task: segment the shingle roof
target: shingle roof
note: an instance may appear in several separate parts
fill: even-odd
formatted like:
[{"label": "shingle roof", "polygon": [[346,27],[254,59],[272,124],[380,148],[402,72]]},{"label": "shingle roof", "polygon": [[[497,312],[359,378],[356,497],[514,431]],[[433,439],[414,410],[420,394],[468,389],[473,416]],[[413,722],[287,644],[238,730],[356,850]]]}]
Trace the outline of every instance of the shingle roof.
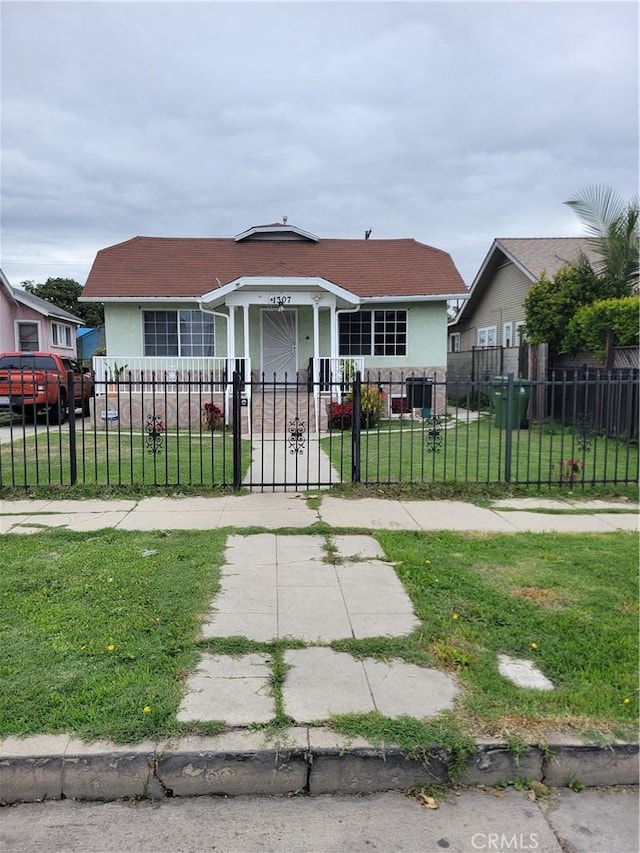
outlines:
[{"label": "shingle roof", "polygon": [[29,292],[19,288],[11,287],[12,291],[16,300],[38,311],[42,314],[71,322],[80,325],[84,325],[84,320],[61,308]]},{"label": "shingle roof", "polygon": [[450,329],[459,323],[470,318],[490,283],[498,267],[507,260],[517,265],[534,284],[544,272],[552,280],[559,270],[570,262],[576,260],[582,251],[593,264],[598,262],[599,256],[586,238],[564,238],[495,238],[469,290],[469,298],[461,307],[457,315],[449,325]]},{"label": "shingle roof", "polygon": [[553,278],[560,269],[578,258],[579,253],[583,252],[593,264],[599,259],[599,255],[595,252],[586,238],[568,238],[498,238],[497,243],[506,249],[530,274],[533,280],[538,280],[544,271],[549,278]]},{"label": "shingle roof", "polygon": [[432,296],[467,293],[467,289],[450,256],[445,252],[409,239],[385,240],[357,240],[323,239],[315,242],[283,240],[259,241],[237,241],[233,238],[170,238],[136,237],[126,242],[98,251],[82,295],[93,299],[161,297],[198,297],[243,276],[316,276],[324,278],[361,297],[390,296]]}]

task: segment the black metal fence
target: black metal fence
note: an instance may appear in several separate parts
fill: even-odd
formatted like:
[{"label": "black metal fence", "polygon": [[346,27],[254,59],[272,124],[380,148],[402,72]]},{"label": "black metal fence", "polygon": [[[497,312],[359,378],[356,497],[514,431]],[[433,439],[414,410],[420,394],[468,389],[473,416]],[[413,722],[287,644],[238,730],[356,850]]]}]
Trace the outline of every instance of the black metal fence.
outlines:
[{"label": "black metal fence", "polygon": [[347,380],[324,374],[316,384],[305,375],[293,379],[197,376],[154,375],[143,382],[130,376],[111,384],[97,383],[88,411],[71,412],[68,418],[23,410],[0,412],[0,487],[28,489],[40,485],[187,486],[298,490],[351,482],[374,485],[405,483],[499,483],[571,487],[638,482],[638,372],[554,372],[546,382],[532,383],[509,376],[455,386],[455,397],[446,383],[427,375],[393,375],[388,371]]}]

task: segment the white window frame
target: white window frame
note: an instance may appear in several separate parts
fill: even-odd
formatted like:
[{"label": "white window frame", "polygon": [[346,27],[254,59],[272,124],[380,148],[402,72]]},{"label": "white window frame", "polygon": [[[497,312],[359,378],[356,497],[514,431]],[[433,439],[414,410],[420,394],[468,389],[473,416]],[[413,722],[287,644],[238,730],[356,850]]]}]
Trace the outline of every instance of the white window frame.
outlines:
[{"label": "white window frame", "polygon": [[478,328],[477,333],[477,343],[478,347],[489,347],[497,345],[497,326],[486,327]]},{"label": "white window frame", "polygon": [[[142,342],[144,357],[155,358],[207,358],[214,357],[217,350],[216,327],[215,321],[212,317],[212,342],[213,356],[187,356],[183,355],[183,337],[181,319],[180,315],[184,313],[197,314],[201,313],[196,309],[162,309],[144,309],[142,312]],[[177,349],[177,354],[160,356],[150,355],[146,354],[145,325],[145,315],[159,313],[167,314],[172,313],[176,315]],[[184,344],[186,347],[187,343],[185,340]]]},{"label": "white window frame", "polygon": [[513,329],[513,322],[507,322],[503,324],[503,347],[510,347],[514,346]]},{"label": "white window frame", "polygon": [[52,321],[51,325],[52,343],[54,347],[69,349],[73,349],[72,338],[72,328],[70,325],[54,321]]},{"label": "white window frame", "polygon": [[460,352],[461,342],[461,333],[457,332],[455,333],[451,333],[449,337],[450,344],[449,347],[449,351],[452,353]]},{"label": "white window frame", "polygon": [[522,346],[525,342],[525,321],[516,321],[515,325],[515,329],[514,346]]},{"label": "white window frame", "polygon": [[37,320],[29,320],[23,319],[23,320],[14,320],[14,332],[15,348],[18,352],[22,350],[21,343],[20,326],[25,325],[35,325],[37,328],[38,339],[35,351],[40,351],[42,344],[42,337],[41,322]]}]

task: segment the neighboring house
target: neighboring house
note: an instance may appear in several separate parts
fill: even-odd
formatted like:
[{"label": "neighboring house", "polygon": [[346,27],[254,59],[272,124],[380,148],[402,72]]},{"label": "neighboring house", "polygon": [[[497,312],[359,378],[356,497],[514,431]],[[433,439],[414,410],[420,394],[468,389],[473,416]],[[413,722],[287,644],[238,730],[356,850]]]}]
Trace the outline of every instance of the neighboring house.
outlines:
[{"label": "neighboring house", "polygon": [[253,227],[233,238],[167,238],[137,237],[98,252],[84,289],[82,300],[104,303],[107,358],[94,358],[97,379],[126,365],[129,371],[206,369],[239,361],[247,375],[281,381],[285,378],[323,378],[346,367],[381,372],[386,380],[411,371],[445,374],[447,358],[447,300],[465,298],[467,290],[449,254],[410,239],[322,239],[285,222]]},{"label": "neighboring house", "polygon": [[83,320],[64,310],[24,290],[11,286],[1,269],[0,271],[0,352],[17,351],[33,351],[52,352],[72,358],[76,358],[76,330],[83,324]]},{"label": "neighboring house", "polygon": [[104,326],[96,328],[85,327],[78,330],[77,336],[78,361],[89,364],[96,351],[104,348],[105,339],[104,330]]},{"label": "neighboring house", "polygon": [[563,266],[577,259],[581,251],[594,263],[597,257],[586,238],[501,238],[494,241],[476,276],[469,292],[469,296],[450,323],[448,332],[449,370],[458,378],[473,376],[472,353],[481,349],[499,348],[500,358],[491,362],[494,371],[518,373],[518,355],[523,336],[525,318],[524,301],[531,287],[544,274],[551,280]]}]

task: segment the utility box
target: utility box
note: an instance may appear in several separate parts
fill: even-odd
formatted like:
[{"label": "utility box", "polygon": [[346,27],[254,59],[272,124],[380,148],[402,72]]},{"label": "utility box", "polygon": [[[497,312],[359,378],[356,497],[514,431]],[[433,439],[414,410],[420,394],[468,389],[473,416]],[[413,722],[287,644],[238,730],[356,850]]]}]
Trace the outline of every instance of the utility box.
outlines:
[{"label": "utility box", "polygon": [[426,419],[431,416],[433,404],[432,400],[433,396],[433,380],[425,377],[410,377],[406,379],[406,389],[408,408],[413,409],[418,408],[422,410],[422,417]]}]

